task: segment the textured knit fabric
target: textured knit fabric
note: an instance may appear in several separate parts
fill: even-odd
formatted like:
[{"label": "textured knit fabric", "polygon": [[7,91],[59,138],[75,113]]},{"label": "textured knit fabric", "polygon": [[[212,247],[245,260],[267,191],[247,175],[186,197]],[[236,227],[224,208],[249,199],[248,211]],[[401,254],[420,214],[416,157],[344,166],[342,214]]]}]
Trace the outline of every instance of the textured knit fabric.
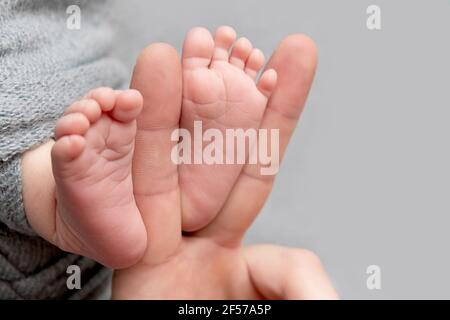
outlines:
[{"label": "textured knit fabric", "polygon": [[[55,122],[69,105],[95,87],[106,86],[117,88],[124,86],[124,71],[119,63],[109,56],[112,47],[114,31],[108,22],[111,14],[108,10],[108,3],[102,0],[89,1],[63,0],[0,0],[0,299],[77,299],[98,297],[107,284],[111,271],[86,258],[62,252],[36,235],[27,222],[22,202],[20,160],[22,153],[52,138]],[[81,267],[82,290],[69,290],[66,285],[67,267],[74,264]],[[81,30],[70,30],[65,26],[69,15],[66,11],[70,5],[78,5],[81,10]]]}]

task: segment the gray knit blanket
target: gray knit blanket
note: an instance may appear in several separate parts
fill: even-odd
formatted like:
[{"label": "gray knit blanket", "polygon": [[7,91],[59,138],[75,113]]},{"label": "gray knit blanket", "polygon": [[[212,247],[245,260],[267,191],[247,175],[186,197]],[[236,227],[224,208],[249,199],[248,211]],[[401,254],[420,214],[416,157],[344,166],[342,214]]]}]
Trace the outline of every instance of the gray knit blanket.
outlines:
[{"label": "gray knit blanket", "polygon": [[[62,0],[0,0],[0,299],[74,299],[99,298],[108,282],[110,271],[98,264],[86,258],[63,252],[37,236],[27,222],[22,202],[20,160],[22,153],[52,138],[55,122],[69,105],[95,87],[106,86],[117,88],[124,86],[124,71],[119,63],[109,56],[114,43],[114,31],[109,22],[110,14],[107,3],[103,0],[88,1]],[[70,290],[67,286],[67,268],[71,265],[78,265],[81,269],[81,290]],[[78,5],[81,10],[80,30],[67,29],[66,22],[70,16],[66,11],[70,5]]]}]

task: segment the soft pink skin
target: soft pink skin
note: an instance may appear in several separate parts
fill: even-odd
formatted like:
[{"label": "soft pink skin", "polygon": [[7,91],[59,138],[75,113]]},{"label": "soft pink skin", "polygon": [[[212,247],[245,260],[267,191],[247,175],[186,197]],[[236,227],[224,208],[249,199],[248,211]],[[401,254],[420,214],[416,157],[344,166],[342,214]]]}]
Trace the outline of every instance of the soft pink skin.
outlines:
[{"label": "soft pink skin", "polygon": [[[138,128],[135,157],[133,161],[133,177],[137,204],[142,213],[149,238],[147,250],[142,260],[133,267],[115,272],[113,284],[113,298],[120,299],[331,299],[338,298],[318,258],[310,251],[272,246],[242,246],[241,239],[261,209],[270,192],[274,180],[274,176],[261,176],[259,166],[246,165],[226,197],[226,201],[216,218],[201,231],[188,234],[182,234],[182,202],[177,167],[170,159],[171,148],[175,145],[170,139],[171,132],[179,126],[182,91],[182,69],[175,49],[165,44],[153,44],[142,52],[136,65],[131,87],[140,91],[144,98],[144,109],[138,120]],[[262,128],[280,128],[280,155],[284,153],[302,110],[314,75],[316,64],[316,53],[314,44],[307,36],[295,35],[284,39],[271,59],[268,68],[276,69],[278,76],[278,85],[269,102],[261,123]],[[222,205],[213,203],[213,207]]]},{"label": "soft pink skin", "polygon": [[147,236],[145,227],[134,199],[131,168],[136,130],[136,118],[142,110],[142,95],[135,90],[117,91],[107,88],[100,88],[93,91],[84,99],[73,104],[57,123],[55,131],[56,141],[52,150],[52,159],[53,173],[56,184],[56,209],[55,230],[52,242],[63,250],[87,256],[107,266],[114,268],[123,268],[135,264],[145,252]]},{"label": "soft pink skin", "polygon": [[[189,130],[194,137],[194,121],[202,121],[203,132],[210,128],[219,129],[225,137],[225,129],[258,129],[269,98],[276,86],[277,76],[274,70],[266,70],[257,84],[255,78],[264,64],[264,57],[261,51],[254,48],[248,39],[242,37],[236,42],[236,33],[231,27],[221,27],[216,32],[214,40],[208,30],[201,28],[194,28],[187,34],[184,45],[182,61],[183,71],[183,97],[180,127]],[[243,164],[232,164],[228,165],[218,164],[213,165],[203,164],[180,164],[179,173],[183,212],[183,231],[195,231],[201,229],[214,219],[223,205],[235,181],[243,168]]]}]

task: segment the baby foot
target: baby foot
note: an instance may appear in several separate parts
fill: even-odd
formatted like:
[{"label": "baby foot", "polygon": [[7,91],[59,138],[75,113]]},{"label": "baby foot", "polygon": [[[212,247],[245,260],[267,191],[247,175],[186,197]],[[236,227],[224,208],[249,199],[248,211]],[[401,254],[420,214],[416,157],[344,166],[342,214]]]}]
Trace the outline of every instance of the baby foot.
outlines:
[{"label": "baby foot", "polygon": [[[268,70],[263,73],[258,83],[254,83],[264,63],[264,57],[261,51],[254,48],[248,39],[242,38],[235,43],[236,33],[231,27],[221,27],[216,32],[214,41],[209,31],[202,28],[195,28],[188,33],[183,47],[183,97],[180,127],[188,130],[193,138],[195,125],[201,123],[203,132],[209,129],[218,129],[225,138],[227,129],[258,129],[269,98],[275,88],[278,76],[274,70]],[[195,231],[205,226],[214,218],[221,208],[243,167],[243,163],[236,163],[236,157],[233,164],[188,164],[182,163],[179,168],[179,174],[182,198],[183,214],[183,231]],[[245,159],[248,158],[249,148],[246,147]],[[199,152],[192,148],[192,155]],[[230,155],[223,154],[223,159]]]},{"label": "baby foot", "polygon": [[57,123],[55,131],[56,142],[52,150],[52,159],[53,171],[56,183],[56,219],[54,243],[64,250],[90,257],[103,264],[113,268],[123,268],[136,263],[145,252],[147,235],[141,216],[134,199],[131,168],[136,130],[136,118],[142,110],[143,100],[139,92],[134,90],[116,91],[106,88],[101,88],[93,91],[84,99],[75,103],[67,109],[66,113]]}]

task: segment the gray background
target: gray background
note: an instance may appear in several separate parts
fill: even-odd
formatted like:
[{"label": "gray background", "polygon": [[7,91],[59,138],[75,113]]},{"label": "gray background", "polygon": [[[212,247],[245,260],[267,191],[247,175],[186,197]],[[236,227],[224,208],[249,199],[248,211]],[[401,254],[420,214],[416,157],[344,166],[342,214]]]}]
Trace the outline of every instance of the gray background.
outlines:
[{"label": "gray background", "polygon": [[[249,38],[269,56],[279,41],[288,34],[300,32],[310,35],[317,42],[320,60],[316,79],[302,119],[293,139],[270,200],[248,235],[247,242],[268,242],[311,249],[319,254],[341,296],[348,299],[449,298],[450,272],[450,235],[448,229],[450,209],[450,149],[450,78],[450,2],[446,0],[421,1],[401,0],[289,1],[233,0],[159,1],[130,0],[117,2],[115,14],[119,40],[115,53],[131,68],[139,51],[151,42],[166,41],[180,49],[184,35],[189,28],[200,25],[213,30],[224,23],[235,27],[239,34]],[[382,31],[369,31],[366,27],[366,7],[371,4],[380,5],[382,12]],[[382,273],[382,290],[372,292],[366,288],[366,267],[373,264],[380,265]]]}]

